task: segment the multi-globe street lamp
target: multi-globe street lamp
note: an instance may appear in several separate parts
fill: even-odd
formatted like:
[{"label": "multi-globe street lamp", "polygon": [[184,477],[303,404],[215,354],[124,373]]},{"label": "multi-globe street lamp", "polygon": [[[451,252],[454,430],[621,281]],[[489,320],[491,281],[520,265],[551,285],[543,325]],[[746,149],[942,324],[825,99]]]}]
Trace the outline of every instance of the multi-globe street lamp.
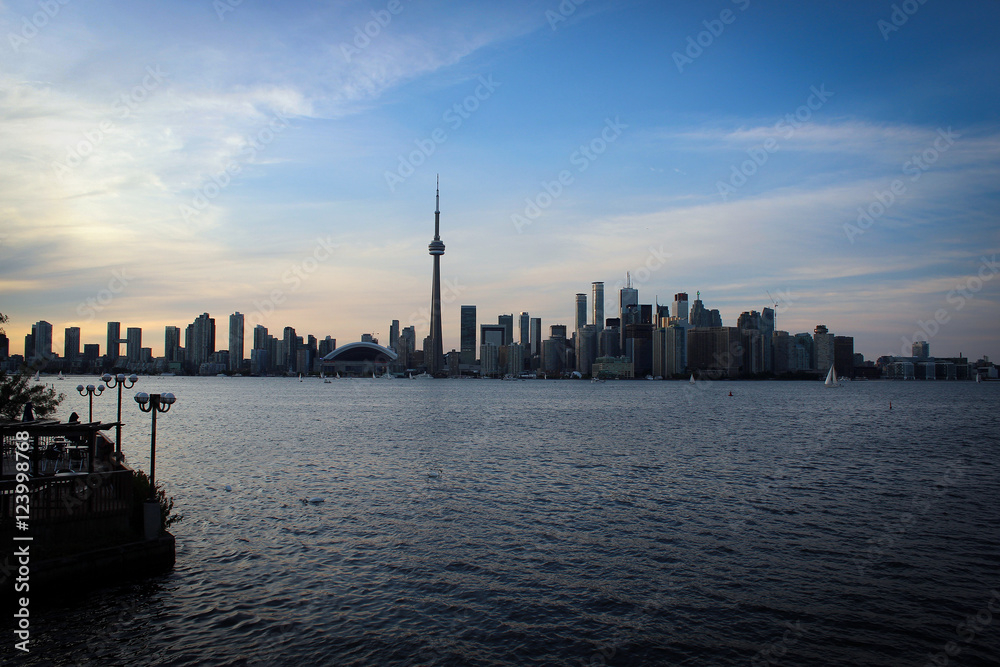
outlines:
[{"label": "multi-globe street lamp", "polygon": [[172,393],[156,394],[148,394],[144,392],[138,392],[134,398],[142,411],[152,413],[151,445],[149,480],[150,486],[150,501],[155,500],[155,452],[156,430],[156,416],[158,412],[167,412],[176,399]]},{"label": "multi-globe street lamp", "polygon": [[104,390],[104,386],[87,385],[86,389],[82,384],[77,386],[77,390],[81,396],[89,396],[89,417],[88,422],[93,423],[93,398],[96,394],[98,396],[102,394]]},{"label": "multi-globe street lamp", "polygon": [[116,439],[116,460],[120,462],[122,460],[121,445],[121,428],[122,430],[121,417],[122,388],[132,388],[138,380],[137,375],[133,374],[126,378],[125,374],[120,374],[113,376],[109,373],[105,373],[101,379],[109,389],[117,387],[118,391],[117,416]]}]

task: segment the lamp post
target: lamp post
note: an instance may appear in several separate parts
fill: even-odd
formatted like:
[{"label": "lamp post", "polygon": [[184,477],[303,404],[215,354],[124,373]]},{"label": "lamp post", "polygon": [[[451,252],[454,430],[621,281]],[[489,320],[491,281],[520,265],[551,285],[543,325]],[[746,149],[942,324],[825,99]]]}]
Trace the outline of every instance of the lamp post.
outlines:
[{"label": "lamp post", "polygon": [[150,501],[155,500],[155,450],[156,428],[156,416],[158,412],[167,412],[176,399],[172,393],[156,394],[148,394],[144,392],[138,392],[134,398],[143,412],[152,412],[151,444],[150,467],[149,479],[150,483]]},{"label": "lamp post", "polygon": [[104,390],[104,386],[95,387],[93,384],[87,385],[86,389],[82,384],[77,386],[77,390],[81,396],[89,396],[89,417],[88,421],[92,423],[93,421],[93,398],[96,394],[98,396],[102,394]]},{"label": "lamp post", "polygon": [[116,460],[121,462],[121,414],[122,388],[132,388],[138,379],[137,375],[133,374],[127,378],[123,373],[113,377],[110,373],[105,373],[101,379],[108,388],[118,388],[117,418],[116,437]]}]

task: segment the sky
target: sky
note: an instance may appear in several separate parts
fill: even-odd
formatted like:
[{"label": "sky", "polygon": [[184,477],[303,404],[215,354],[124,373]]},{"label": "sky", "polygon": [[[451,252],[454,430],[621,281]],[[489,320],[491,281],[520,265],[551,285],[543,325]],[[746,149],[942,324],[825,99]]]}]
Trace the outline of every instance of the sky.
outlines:
[{"label": "sky", "polygon": [[734,327],[740,312],[777,306],[777,328],[795,334],[824,324],[869,358],[904,352],[914,338],[929,340],[931,355],[1000,358],[1000,264],[1000,81],[1000,3],[938,0],[766,3],[758,0],[445,2],[422,0],[327,2],[0,0],[0,307],[14,354],[36,320],[54,324],[53,347],[61,355],[64,327],[81,326],[83,343],[105,343],[107,320],[143,329],[143,345],[162,355],[164,325],[185,326],[205,311],[217,319],[217,348],[227,348],[228,316],[237,310],[278,336],[285,326],[344,344],[373,332],[386,344],[392,319],[427,336],[436,178],[440,179],[445,350],[459,348],[459,306],[476,304],[480,324],[525,311],[549,324],[572,324],[576,292],[590,294],[592,281],[605,281],[607,316],[616,309],[618,289],[629,271],[642,303],[670,303],[678,291],[720,310],[725,325]]}]

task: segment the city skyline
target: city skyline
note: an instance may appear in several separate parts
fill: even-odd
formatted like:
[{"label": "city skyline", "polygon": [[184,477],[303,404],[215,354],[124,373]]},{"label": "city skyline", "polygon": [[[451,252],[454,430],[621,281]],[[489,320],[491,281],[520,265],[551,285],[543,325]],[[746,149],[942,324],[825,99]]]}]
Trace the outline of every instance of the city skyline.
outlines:
[{"label": "city skyline", "polygon": [[924,4],[897,16],[892,2],[858,7],[768,7],[749,2],[616,4],[591,0],[584,4],[537,1],[504,6],[372,2],[333,8],[293,2],[278,8],[239,3],[65,4],[36,26],[37,2],[4,2],[0,10],[6,73],[0,76],[5,201],[0,210],[0,281],[13,351],[35,321],[54,322],[53,348],[61,350],[64,327],[80,327],[80,343],[104,342],[106,321],[146,330],[147,345],[161,355],[163,326],[181,326],[200,313],[245,313],[248,338],[259,312],[273,332],[287,326],[348,342],[369,331],[387,340],[390,320],[417,327],[418,345],[428,333],[425,243],[436,173],[447,193],[448,261],[442,266],[443,350],[460,349],[460,306],[474,303],[482,317],[526,312],[548,324],[575,325],[573,295],[604,281],[608,314],[628,270],[644,303],[669,303],[676,292],[698,293],[730,326],[742,312],[779,304],[777,329],[810,332],[818,323],[852,336],[866,359],[896,353],[920,331],[941,356],[1000,357],[995,325],[1000,299],[996,186],[1000,172],[1000,92],[991,83],[1000,60],[990,32],[1000,7],[970,3]]}]

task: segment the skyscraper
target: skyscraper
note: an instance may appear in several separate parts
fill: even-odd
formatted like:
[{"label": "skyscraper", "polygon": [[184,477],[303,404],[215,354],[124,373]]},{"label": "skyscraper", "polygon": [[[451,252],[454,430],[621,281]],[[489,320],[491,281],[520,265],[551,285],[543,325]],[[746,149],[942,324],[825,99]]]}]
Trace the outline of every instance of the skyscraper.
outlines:
[{"label": "skyscraper", "polygon": [[683,321],[687,323],[689,314],[688,309],[688,293],[678,293],[674,295],[673,311],[675,316]]},{"label": "skyscraper", "polygon": [[445,246],[440,237],[439,179],[436,190],[435,229],[435,237],[428,247],[429,254],[433,257],[433,267],[430,332],[429,337],[429,349],[425,349],[425,364],[427,372],[433,374],[443,371],[443,354],[440,281],[440,257],[445,253]]},{"label": "skyscraper", "polygon": [[128,327],[126,335],[126,359],[129,364],[137,364],[141,362],[142,334],[141,328],[135,327]]},{"label": "skyscraper", "polygon": [[391,320],[389,338],[389,348],[395,351],[397,351],[399,340],[400,324],[398,319]]},{"label": "skyscraper", "polygon": [[471,364],[475,363],[476,355],[476,305],[461,305],[460,326],[460,362],[463,364]]},{"label": "skyscraper", "polygon": [[541,345],[542,341],[541,334],[542,329],[541,318],[530,318],[530,356],[534,357],[541,354]]},{"label": "skyscraper", "polygon": [[260,324],[259,324],[254,327],[253,336],[253,349],[267,349],[267,344],[268,332],[267,328]]},{"label": "skyscraper", "polygon": [[165,327],[164,342],[164,355],[165,359],[168,363],[183,361],[180,351],[180,329],[175,326],[168,325]]},{"label": "skyscraper", "polygon": [[190,341],[186,341],[187,353],[187,361],[193,365],[196,372],[202,363],[208,362],[210,357],[215,351],[216,331],[214,318],[210,317],[207,312],[197,317],[190,327]]},{"label": "skyscraper", "polygon": [[40,321],[33,325],[34,337],[34,356],[37,358],[43,358],[47,359],[52,357],[52,325],[46,321]]},{"label": "skyscraper", "polygon": [[64,346],[64,355],[66,362],[72,364],[77,360],[80,355],[80,327],[68,327],[65,329]]},{"label": "skyscraper", "polygon": [[604,282],[592,282],[592,296],[593,302],[592,306],[593,314],[593,324],[596,326],[598,333],[605,328],[605,324],[604,307],[605,303],[604,298]]},{"label": "skyscraper", "polygon": [[526,354],[530,355],[529,349],[530,337],[530,320],[529,313],[525,312],[521,312],[519,318],[519,327],[520,333],[519,342]]},{"label": "skyscraper", "polygon": [[578,331],[587,325],[587,299],[586,294],[578,293],[576,297],[575,324],[575,331]]},{"label": "skyscraper", "polygon": [[106,354],[110,362],[114,363],[120,355],[120,345],[121,341],[120,332],[120,322],[107,322],[107,335]]},{"label": "skyscraper", "polygon": [[514,342],[514,317],[512,313],[508,315],[498,315],[498,325],[505,327],[505,340],[504,344],[508,345]]},{"label": "skyscraper", "polygon": [[242,368],[244,356],[244,315],[237,311],[229,317],[229,370],[239,372]]},{"label": "skyscraper", "polygon": [[632,287],[630,274],[626,273],[626,286],[620,289],[619,307],[620,347],[621,351],[626,351],[626,325],[638,322],[638,290]]}]

